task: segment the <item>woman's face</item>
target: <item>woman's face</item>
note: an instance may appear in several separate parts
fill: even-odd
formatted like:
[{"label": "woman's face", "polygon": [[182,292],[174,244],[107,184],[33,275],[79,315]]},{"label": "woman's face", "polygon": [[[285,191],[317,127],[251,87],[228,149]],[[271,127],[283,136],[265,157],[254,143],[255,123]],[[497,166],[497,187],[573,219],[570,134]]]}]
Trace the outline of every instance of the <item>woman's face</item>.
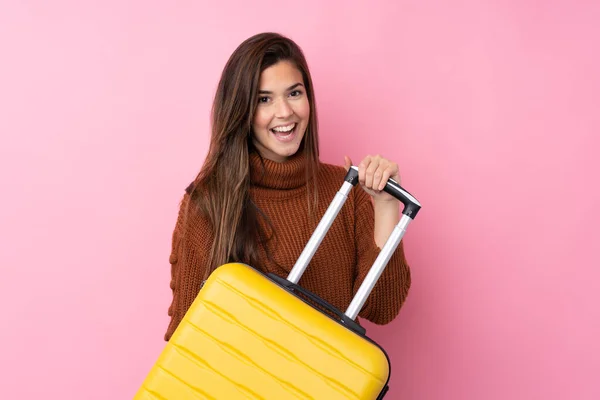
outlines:
[{"label": "woman's face", "polygon": [[301,72],[296,68],[294,64],[287,61],[280,61],[262,72],[259,84],[259,94],[258,103],[253,121],[253,141],[254,145],[262,157],[278,162],[282,162],[297,152],[305,133],[309,120],[310,108]]}]

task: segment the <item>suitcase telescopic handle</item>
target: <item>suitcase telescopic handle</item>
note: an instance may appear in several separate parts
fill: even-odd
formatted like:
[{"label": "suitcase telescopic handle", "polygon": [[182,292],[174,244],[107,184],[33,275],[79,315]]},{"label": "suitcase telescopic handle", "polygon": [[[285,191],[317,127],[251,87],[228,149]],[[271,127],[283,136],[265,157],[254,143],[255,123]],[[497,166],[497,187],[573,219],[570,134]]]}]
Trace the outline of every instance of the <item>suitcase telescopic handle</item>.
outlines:
[{"label": "suitcase telescopic handle", "polygon": [[[404,204],[404,208],[399,222],[394,228],[380,252],[373,265],[367,274],[345,313],[350,319],[354,320],[358,315],[394,252],[400,243],[410,222],[416,217],[421,208],[420,202],[393,179],[389,179],[385,186],[384,191],[390,194]],[[356,172],[358,175],[358,168],[352,167]]]},{"label": "suitcase telescopic handle", "polygon": [[[421,207],[417,199],[392,179],[388,179],[384,190],[404,204],[401,219],[381,251],[372,268],[367,275],[345,314],[351,318],[355,319],[386,265],[402,238],[409,223],[415,218]],[[352,188],[358,184],[359,173],[357,166],[351,166],[346,175],[342,186],[335,196],[288,276],[287,281],[297,284],[346,200]]]}]

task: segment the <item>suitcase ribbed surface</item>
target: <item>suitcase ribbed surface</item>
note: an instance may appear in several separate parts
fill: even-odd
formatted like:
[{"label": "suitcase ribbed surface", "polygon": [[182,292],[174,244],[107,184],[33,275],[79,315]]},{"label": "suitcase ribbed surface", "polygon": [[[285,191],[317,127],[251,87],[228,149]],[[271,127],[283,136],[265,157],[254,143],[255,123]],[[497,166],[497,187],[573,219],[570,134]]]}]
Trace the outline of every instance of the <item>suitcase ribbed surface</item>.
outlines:
[{"label": "suitcase ribbed surface", "polygon": [[388,359],[380,348],[332,320],[277,285],[253,269],[243,264],[232,263],[220,267],[212,274],[161,354],[134,399],[222,399],[226,400],[243,399],[376,399],[387,381],[389,372]]}]

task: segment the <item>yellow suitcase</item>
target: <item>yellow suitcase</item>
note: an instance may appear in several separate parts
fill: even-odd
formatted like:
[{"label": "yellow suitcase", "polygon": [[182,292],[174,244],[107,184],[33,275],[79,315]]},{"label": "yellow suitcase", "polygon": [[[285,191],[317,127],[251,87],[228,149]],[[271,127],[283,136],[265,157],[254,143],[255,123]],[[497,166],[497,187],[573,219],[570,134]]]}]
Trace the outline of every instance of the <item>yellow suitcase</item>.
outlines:
[{"label": "yellow suitcase", "polygon": [[385,190],[404,203],[403,215],[345,313],[340,312],[315,295],[300,287],[297,283],[345,201],[352,187],[357,184],[358,170],[353,166],[288,277],[284,279],[271,274],[265,275],[248,265],[232,263],[221,266],[211,274],[133,399],[179,400],[216,399],[220,400],[249,399],[328,399],[381,399],[387,391],[390,374],[390,362],[384,350],[365,335],[365,329],[353,322],[411,222],[421,208],[418,201],[390,178]]}]

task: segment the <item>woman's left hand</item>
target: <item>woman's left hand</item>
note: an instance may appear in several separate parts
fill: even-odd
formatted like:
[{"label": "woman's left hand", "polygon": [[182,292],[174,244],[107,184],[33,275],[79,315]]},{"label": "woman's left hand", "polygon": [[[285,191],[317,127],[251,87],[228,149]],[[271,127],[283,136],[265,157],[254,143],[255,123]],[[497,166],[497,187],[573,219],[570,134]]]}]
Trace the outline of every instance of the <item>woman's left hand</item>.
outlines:
[{"label": "woman's left hand", "polygon": [[[379,155],[374,156],[368,155],[361,162],[358,166],[359,172],[359,182],[364,190],[376,201],[391,201],[396,199],[382,190],[390,177],[400,184],[399,170],[397,164],[386,159]],[[348,171],[352,163],[349,157],[345,156],[345,166]]]}]

